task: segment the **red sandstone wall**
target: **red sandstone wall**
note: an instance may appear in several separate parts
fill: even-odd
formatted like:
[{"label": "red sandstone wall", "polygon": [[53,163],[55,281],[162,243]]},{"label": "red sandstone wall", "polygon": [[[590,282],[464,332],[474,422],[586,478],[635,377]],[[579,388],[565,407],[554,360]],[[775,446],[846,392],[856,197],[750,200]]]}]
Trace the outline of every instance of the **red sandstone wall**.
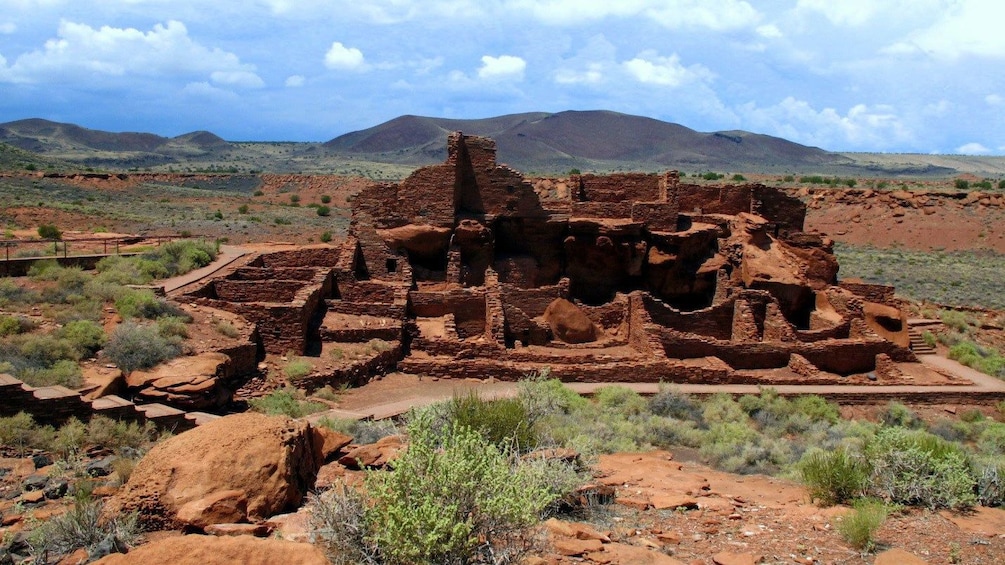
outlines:
[{"label": "red sandstone wall", "polygon": [[752,205],[752,188],[747,185],[737,186],[733,185],[721,186],[710,186],[687,184],[680,184],[678,190],[678,205],[681,213],[690,213],[700,209],[702,214],[723,214],[734,215],[744,212],[750,212]]},{"label": "red sandstone wall", "polygon": [[574,176],[570,180],[574,200],[594,202],[655,202],[661,200],[660,176],[656,174],[636,173],[616,173],[602,176],[590,174]]}]

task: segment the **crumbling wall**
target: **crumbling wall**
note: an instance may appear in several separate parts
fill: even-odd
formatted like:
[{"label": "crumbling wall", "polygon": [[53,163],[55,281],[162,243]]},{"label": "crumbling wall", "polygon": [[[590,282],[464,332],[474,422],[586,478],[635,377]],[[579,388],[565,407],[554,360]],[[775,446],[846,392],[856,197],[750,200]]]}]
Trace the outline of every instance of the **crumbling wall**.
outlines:
[{"label": "crumbling wall", "polygon": [[449,314],[454,316],[458,336],[462,339],[484,335],[486,328],[486,301],[484,288],[477,289],[456,289],[445,291],[411,291],[410,296],[410,307],[413,314],[418,317],[440,317]]},{"label": "crumbling wall", "polygon": [[895,297],[895,287],[886,285],[867,283],[863,281],[854,279],[840,281],[839,286],[844,289],[862,298],[867,301],[895,307],[899,307],[897,299]]},{"label": "crumbling wall", "polygon": [[692,333],[698,335],[721,340],[729,340],[732,338],[735,296],[722,303],[700,310],[689,312],[682,312],[649,295],[645,295],[643,303],[653,322],[660,326],[682,332]]},{"label": "crumbling wall", "polygon": [[583,175],[573,175],[570,180],[572,191],[573,200],[583,202],[606,202],[610,203],[627,202],[658,202],[666,193],[665,189],[661,191],[661,175],[642,173],[617,173],[608,175],[587,174]]}]

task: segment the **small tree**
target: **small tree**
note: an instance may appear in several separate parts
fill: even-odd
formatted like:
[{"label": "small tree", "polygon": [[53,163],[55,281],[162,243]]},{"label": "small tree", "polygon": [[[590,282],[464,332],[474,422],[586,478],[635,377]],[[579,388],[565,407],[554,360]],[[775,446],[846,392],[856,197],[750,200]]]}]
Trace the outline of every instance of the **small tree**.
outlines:
[{"label": "small tree", "polygon": [[44,239],[49,239],[60,240],[62,237],[62,231],[53,224],[41,224],[37,230],[39,236]]}]

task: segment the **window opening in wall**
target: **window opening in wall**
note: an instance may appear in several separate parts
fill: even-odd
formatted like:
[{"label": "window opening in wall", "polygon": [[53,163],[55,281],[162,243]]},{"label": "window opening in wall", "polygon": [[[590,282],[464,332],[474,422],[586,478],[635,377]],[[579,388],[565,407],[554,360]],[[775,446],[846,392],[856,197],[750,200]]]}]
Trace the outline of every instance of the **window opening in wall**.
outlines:
[{"label": "window opening in wall", "polygon": [[397,273],[397,258],[386,258],[386,269],[388,273]]}]

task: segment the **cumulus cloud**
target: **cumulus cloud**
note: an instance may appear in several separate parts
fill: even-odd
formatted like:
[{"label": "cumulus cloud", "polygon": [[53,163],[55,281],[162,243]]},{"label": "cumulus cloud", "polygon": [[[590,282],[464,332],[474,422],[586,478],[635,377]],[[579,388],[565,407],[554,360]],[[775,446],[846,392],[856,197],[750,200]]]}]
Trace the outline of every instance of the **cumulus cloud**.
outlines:
[{"label": "cumulus cloud", "polygon": [[237,55],[217,48],[210,48],[192,40],[184,24],[178,21],[169,21],[165,24],[156,24],[151,31],[106,26],[96,29],[88,25],[63,20],[60,24],[56,37],[45,42],[43,48],[19,55],[0,77],[12,82],[29,83],[67,81],[87,81],[99,76],[138,76],[149,77],[204,76],[217,83],[243,87],[257,87],[265,84],[256,74],[254,65],[242,63]]},{"label": "cumulus cloud", "polygon": [[762,37],[770,39],[774,39],[783,37],[783,33],[781,31],[776,25],[772,24],[767,24],[758,26],[755,30],[758,35]]},{"label": "cumulus cloud", "polygon": [[363,53],[358,48],[345,46],[340,42],[337,41],[332,43],[324,58],[324,65],[330,69],[337,70],[346,70],[363,71],[367,68]]},{"label": "cumulus cloud", "polygon": [[760,20],[761,16],[748,2],[741,0],[619,0],[615,2],[608,0],[511,0],[505,4],[509,11],[526,13],[543,22],[553,25],[579,25],[585,20],[602,20],[608,18],[620,18],[643,17],[670,29],[703,28],[719,31],[730,30],[753,26]]},{"label": "cumulus cloud", "polygon": [[588,63],[583,69],[575,69],[565,68],[559,69],[555,72],[554,77],[555,82],[561,84],[598,84],[604,81],[606,73],[605,70],[606,64],[601,62]]},{"label": "cumulus cloud", "polygon": [[482,65],[477,72],[479,78],[489,80],[523,80],[526,65],[525,60],[517,56],[503,55],[496,57],[486,55],[481,58]]},{"label": "cumulus cloud", "polygon": [[904,39],[885,47],[883,53],[896,55],[915,54],[923,54],[952,59],[968,55],[972,55],[1001,58],[1005,57],[1005,35],[1001,34],[999,27],[1000,17],[994,17],[1003,15],[1001,4],[996,0],[957,0],[935,13],[941,14],[928,26],[911,33]]},{"label": "cumulus cloud", "polygon": [[305,77],[301,75],[290,75],[285,81],[285,86],[290,88],[294,88],[303,86],[306,82]]},{"label": "cumulus cloud", "polygon": [[992,153],[991,150],[980,143],[974,142],[969,142],[955,149],[957,153],[967,155],[986,155]]},{"label": "cumulus cloud", "polygon": [[987,104],[991,106],[998,106],[1002,104],[1005,100],[1001,95],[995,94],[988,94],[984,99]]},{"label": "cumulus cloud", "polygon": [[17,30],[17,25],[13,23],[9,22],[0,23],[0,34],[14,34]]},{"label": "cumulus cloud", "polygon": [[622,67],[639,82],[673,87],[677,87],[692,82],[707,81],[712,78],[712,72],[700,65],[693,65],[689,67],[682,66],[678,54],[673,54],[668,57],[659,56],[655,51],[645,51],[634,58],[622,63]]},{"label": "cumulus cloud", "polygon": [[762,108],[752,103],[738,106],[738,113],[745,128],[771,134],[802,143],[819,146],[830,149],[861,148],[882,149],[913,141],[914,135],[891,106],[858,104],[851,108],[843,115],[833,108],[816,109],[808,102],[788,96],[777,105]]}]

